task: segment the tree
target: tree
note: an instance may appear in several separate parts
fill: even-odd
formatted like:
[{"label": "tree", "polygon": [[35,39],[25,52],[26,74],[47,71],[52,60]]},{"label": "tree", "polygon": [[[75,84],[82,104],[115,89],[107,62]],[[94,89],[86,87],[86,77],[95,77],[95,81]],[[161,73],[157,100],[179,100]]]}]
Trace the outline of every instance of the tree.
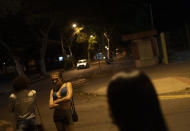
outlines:
[{"label": "tree", "polygon": [[20,9],[21,4],[21,0],[0,0],[0,16],[1,18],[5,17],[10,14],[13,14],[11,15],[16,14],[20,11],[21,7]]},{"label": "tree", "polygon": [[[36,3],[34,1],[33,3],[27,2],[21,3],[24,1],[18,0],[15,0],[11,1],[7,1],[3,4],[8,6],[7,7],[3,7],[1,14],[2,18],[1,19],[6,22],[1,25],[4,30],[1,29],[2,33],[1,34],[1,40],[3,44],[2,44],[8,51],[10,55],[9,55],[15,62],[16,66],[21,65],[23,58],[19,58],[17,49],[19,48],[20,52],[24,52],[26,49],[28,52],[28,47],[31,48],[29,45],[37,43],[41,40],[42,44],[40,45],[42,45],[40,49],[41,66],[41,70],[42,74],[46,74],[45,63],[45,54],[47,47],[48,35],[51,28],[53,24],[51,17],[46,10],[46,12],[34,12],[33,8]],[[18,46],[12,47],[12,44],[18,42],[19,44],[20,40],[21,42]],[[24,71],[21,71],[22,66],[18,66],[21,68],[15,68],[20,70],[19,71],[17,70],[18,74]],[[28,38],[29,41],[23,39],[26,34],[28,34],[29,35],[25,38]],[[25,28],[26,29],[34,29],[30,31],[26,32]],[[8,11],[6,12],[2,12],[7,9]],[[35,34],[37,34],[42,37],[39,37]],[[27,8],[29,4],[30,8]],[[35,31],[36,28],[39,31]],[[16,6],[14,7],[13,4],[14,6],[16,2]],[[14,8],[10,8],[13,6]],[[4,32],[8,32],[7,34]],[[27,42],[27,44],[23,43]],[[8,33],[11,32],[12,34]],[[20,56],[22,56],[21,53]],[[4,26],[7,25],[6,27]],[[19,33],[21,32],[22,34]],[[36,32],[34,33],[31,32]],[[20,37],[17,36],[22,36]],[[33,37],[35,36],[36,38]],[[16,42],[15,40],[16,37]]]},{"label": "tree", "polygon": [[88,37],[87,33],[83,32],[79,33],[78,34],[76,40],[77,43],[85,43],[87,41]]},{"label": "tree", "polygon": [[36,51],[30,50],[36,47],[33,35],[29,27],[26,23],[22,16],[18,13],[16,14],[8,14],[5,16],[0,18],[0,40],[1,48],[2,50],[6,50],[6,55],[14,61],[18,74],[24,74],[24,67],[26,59],[33,57],[35,56],[30,55],[34,53],[31,53]]},{"label": "tree", "polygon": [[98,43],[96,39],[96,35],[90,35],[90,36],[88,40],[88,61],[90,64],[90,50],[94,50],[94,44]]},{"label": "tree", "polygon": [[74,37],[73,31],[70,29],[65,27],[64,29],[63,26],[61,31],[60,31],[62,42],[62,46],[63,48],[61,49],[64,49],[64,47],[68,48],[70,56],[70,59],[72,63],[72,66],[75,67],[74,58],[73,59],[72,45]]},{"label": "tree", "polygon": [[49,10],[44,11],[46,12],[38,12],[40,13],[30,12],[28,13],[26,18],[28,23],[32,28],[34,32],[36,32],[37,35],[38,33],[37,39],[41,41],[40,54],[40,63],[41,75],[47,75],[45,60],[45,59],[47,48],[49,36],[50,31],[53,26],[55,22],[54,14],[49,12]]},{"label": "tree", "polygon": [[[7,34],[6,36],[6,34],[8,30],[7,29],[6,27],[11,26],[5,22],[6,18],[10,16],[10,15],[17,14],[17,12],[18,12],[20,8],[19,9],[20,5],[20,1],[12,1],[8,0],[6,1],[0,1],[0,22],[1,20],[0,27],[0,40],[1,48],[6,50],[8,52],[6,52],[9,57],[12,58],[16,66],[16,71],[17,69],[18,74],[24,74],[23,67],[19,60],[19,57],[15,54],[13,49],[10,47],[10,43],[14,41],[8,40],[9,39],[9,35]],[[14,36],[11,36],[12,38],[15,37],[15,33]],[[8,28],[8,29],[12,29],[13,28]],[[9,20],[8,23],[10,22]]]},{"label": "tree", "polygon": [[[78,29],[75,29],[75,34],[77,34],[76,42],[80,44],[84,44],[87,43],[88,60],[89,64],[91,60],[90,59],[90,51],[93,50],[94,50],[94,44],[98,43],[97,39],[96,38],[95,32],[93,32],[93,28],[89,28],[89,25],[83,25],[83,27],[78,27]],[[83,28],[84,26],[84,30],[82,30]],[[76,31],[79,30],[81,31]]]}]

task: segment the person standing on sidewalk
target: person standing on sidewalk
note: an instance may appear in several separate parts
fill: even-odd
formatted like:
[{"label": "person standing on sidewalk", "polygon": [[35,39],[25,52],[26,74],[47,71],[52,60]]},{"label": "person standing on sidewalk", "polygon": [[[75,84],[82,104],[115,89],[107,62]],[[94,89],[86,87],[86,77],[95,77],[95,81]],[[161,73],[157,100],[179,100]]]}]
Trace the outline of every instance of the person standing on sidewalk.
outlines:
[{"label": "person standing on sidewalk", "polygon": [[9,111],[13,113],[14,113],[15,118],[16,122],[16,130],[21,131],[34,131],[36,127],[36,116],[35,112],[36,96],[36,91],[34,90],[29,90],[29,79],[24,75],[19,75],[21,76],[17,76],[13,81],[13,87],[14,93],[10,94],[9,99]]},{"label": "person standing on sidewalk", "polygon": [[72,89],[72,85],[71,82],[67,82],[63,83],[63,79],[61,78],[52,79],[54,85],[50,92],[49,108],[52,109],[54,109],[54,113],[53,117],[56,127],[58,131],[73,131],[73,124],[74,124],[72,119],[71,104],[73,93]]},{"label": "person standing on sidewalk", "polygon": [[168,131],[160,106],[157,96],[156,92],[152,83],[148,76],[144,73],[140,71],[134,71],[130,73],[128,73],[122,72],[115,75],[111,80],[108,86],[107,95],[109,107],[110,109],[110,113],[114,123],[117,125],[120,130],[121,131]]}]

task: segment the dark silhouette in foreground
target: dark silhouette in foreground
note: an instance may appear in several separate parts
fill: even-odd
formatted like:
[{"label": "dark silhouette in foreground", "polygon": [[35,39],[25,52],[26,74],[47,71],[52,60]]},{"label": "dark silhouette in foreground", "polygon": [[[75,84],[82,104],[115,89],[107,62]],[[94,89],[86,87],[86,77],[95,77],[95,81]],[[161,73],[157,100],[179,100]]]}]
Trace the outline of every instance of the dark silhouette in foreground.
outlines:
[{"label": "dark silhouette in foreground", "polygon": [[134,71],[130,73],[121,72],[115,75],[111,80],[108,86],[107,94],[109,107],[111,112],[110,113],[114,123],[117,125],[120,131],[168,131],[160,106],[157,96],[156,92],[152,83],[148,76],[144,73],[140,71]]}]

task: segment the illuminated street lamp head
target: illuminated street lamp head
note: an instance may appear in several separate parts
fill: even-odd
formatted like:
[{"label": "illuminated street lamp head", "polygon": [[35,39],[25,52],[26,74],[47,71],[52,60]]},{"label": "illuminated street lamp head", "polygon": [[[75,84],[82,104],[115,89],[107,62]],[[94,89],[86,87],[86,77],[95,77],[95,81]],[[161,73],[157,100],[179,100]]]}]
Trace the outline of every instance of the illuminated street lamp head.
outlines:
[{"label": "illuminated street lamp head", "polygon": [[93,36],[94,35],[90,35],[91,39]]},{"label": "illuminated street lamp head", "polygon": [[105,49],[109,50],[108,46],[105,46]]},{"label": "illuminated street lamp head", "polygon": [[73,24],[72,27],[75,28],[78,26],[75,24]]}]

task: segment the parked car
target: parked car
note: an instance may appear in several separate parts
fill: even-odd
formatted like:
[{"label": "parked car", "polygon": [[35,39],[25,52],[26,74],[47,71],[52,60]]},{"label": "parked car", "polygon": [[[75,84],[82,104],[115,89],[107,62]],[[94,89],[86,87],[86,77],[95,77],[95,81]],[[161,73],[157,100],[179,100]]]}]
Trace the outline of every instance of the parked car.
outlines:
[{"label": "parked car", "polygon": [[78,60],[77,64],[77,68],[78,70],[82,68],[89,68],[89,64],[86,59],[80,59],[82,60]]}]

